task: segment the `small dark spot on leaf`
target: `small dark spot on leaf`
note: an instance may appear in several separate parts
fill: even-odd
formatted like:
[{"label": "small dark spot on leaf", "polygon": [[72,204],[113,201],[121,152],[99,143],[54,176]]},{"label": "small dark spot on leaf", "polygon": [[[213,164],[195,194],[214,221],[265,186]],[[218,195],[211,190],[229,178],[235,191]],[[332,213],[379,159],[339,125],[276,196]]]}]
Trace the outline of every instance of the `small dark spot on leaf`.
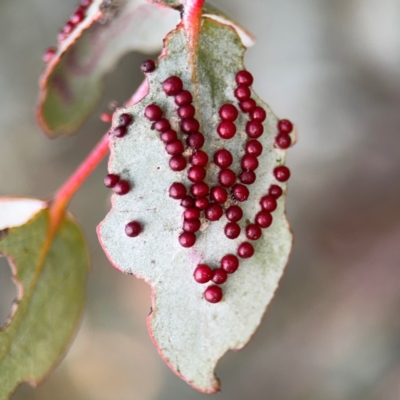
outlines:
[{"label": "small dark spot on leaf", "polygon": [[151,264],[155,264],[155,260],[151,260]]}]

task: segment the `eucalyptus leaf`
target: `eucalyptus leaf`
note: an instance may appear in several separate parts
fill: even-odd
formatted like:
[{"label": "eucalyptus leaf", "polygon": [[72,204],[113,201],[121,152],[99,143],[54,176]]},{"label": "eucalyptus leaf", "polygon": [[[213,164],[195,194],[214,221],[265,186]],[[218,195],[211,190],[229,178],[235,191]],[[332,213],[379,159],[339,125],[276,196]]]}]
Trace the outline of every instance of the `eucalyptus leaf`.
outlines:
[{"label": "eucalyptus leaf", "polygon": [[[40,81],[40,92],[37,113],[39,122],[43,130],[51,137],[74,134],[91,113],[101,98],[104,76],[115,67],[117,63],[125,54],[134,51],[150,54],[160,51],[164,37],[179,22],[180,14],[174,8],[179,2],[161,2],[170,7],[160,6],[159,2],[152,4],[145,0],[129,0],[119,3],[112,2],[106,7],[104,1],[95,0],[88,9],[86,17],[73,31],[70,36],[60,42],[56,52],[48,64]],[[237,30],[246,46],[252,45],[254,41],[250,33],[215,7],[206,3],[203,10],[204,14],[229,24]]]},{"label": "eucalyptus leaf", "polygon": [[89,265],[88,251],[82,231],[71,215],[65,216],[54,233],[51,227],[50,211],[47,204],[38,200],[28,199],[0,198],[0,253],[8,258],[12,268],[13,278],[18,287],[18,298],[14,304],[8,321],[0,330],[0,400],[6,400],[21,382],[29,382],[33,387],[43,381],[65,354],[75,333],[79,321],[81,317],[85,294],[85,283]]},{"label": "eucalyptus leaf", "polygon": [[38,119],[45,132],[52,136],[74,133],[91,113],[98,102],[102,92],[102,81],[106,73],[113,69],[120,58],[124,55],[132,51],[147,53],[154,53],[161,49],[163,37],[177,24],[180,14],[170,8],[157,6],[149,3],[145,0],[129,0],[115,4],[111,2],[109,7],[104,7],[104,2],[96,0],[90,7],[88,15],[66,40],[61,42],[57,52],[47,66],[41,79],[40,86],[41,90],[38,108]]},{"label": "eucalyptus leaf", "polygon": [[[249,185],[250,194],[248,200],[240,204],[244,214],[240,222],[241,234],[236,240],[227,239],[223,231],[228,220],[225,215],[218,221],[210,222],[203,216],[195,245],[190,248],[181,247],[178,239],[182,231],[183,211],[180,202],[169,197],[169,188],[173,182],[182,182],[188,189],[192,183],[187,178],[188,168],[178,173],[169,169],[169,158],[159,134],[144,115],[145,108],[152,103],[159,106],[184,142],[187,136],[180,132],[180,122],[173,97],[165,95],[162,84],[169,77],[175,75],[181,78],[185,89],[193,93],[196,116],[200,123],[200,131],[205,135],[205,143],[202,148],[209,156],[206,181],[211,187],[217,184],[219,170],[212,157],[218,149],[226,148],[232,153],[234,161],[230,168],[238,175],[241,171],[240,163],[248,137],[244,129],[250,117],[241,111],[236,122],[237,134],[229,140],[222,139],[217,133],[217,127],[221,120],[218,114],[221,105],[229,103],[239,106],[234,94],[236,73],[244,69],[243,60],[245,48],[236,30],[214,19],[203,17],[195,54],[190,53],[185,30],[181,25],[167,36],[163,53],[154,72],[148,74],[149,94],[139,103],[119,110],[114,114],[112,130],[117,127],[121,113],[132,113],[133,121],[124,137],[118,139],[111,134],[109,171],[130,183],[132,189],[124,196],[112,195],[112,210],[98,228],[99,239],[112,264],[125,273],[134,274],[152,286],[152,312],[148,318],[148,326],[151,336],[161,355],[173,371],[198,390],[208,393],[218,391],[220,384],[214,373],[217,362],[227,351],[240,349],[247,343],[259,325],[263,315],[277,287],[290,253],[292,238],[285,214],[285,197],[280,198],[270,227],[264,230],[261,238],[253,243],[255,253],[252,258],[240,259],[240,267],[222,286],[224,294],[222,301],[216,304],[207,303],[203,294],[208,284],[198,284],[192,276],[198,264],[206,264],[215,268],[219,267],[221,258],[227,254],[235,254],[239,244],[246,241],[245,228],[260,210],[260,198],[266,194],[271,184],[279,184],[286,193],[286,184],[277,181],[273,173],[274,167],[284,164],[286,151],[274,147],[279,121],[268,106],[251,90],[252,98],[267,111],[267,118],[263,123],[264,133],[259,139],[264,149],[259,161],[256,183]],[[144,229],[137,237],[127,237],[124,226],[131,221],[138,221]],[[237,202],[231,197],[223,205],[224,209]],[[188,159],[193,151],[187,147],[184,156]]]}]

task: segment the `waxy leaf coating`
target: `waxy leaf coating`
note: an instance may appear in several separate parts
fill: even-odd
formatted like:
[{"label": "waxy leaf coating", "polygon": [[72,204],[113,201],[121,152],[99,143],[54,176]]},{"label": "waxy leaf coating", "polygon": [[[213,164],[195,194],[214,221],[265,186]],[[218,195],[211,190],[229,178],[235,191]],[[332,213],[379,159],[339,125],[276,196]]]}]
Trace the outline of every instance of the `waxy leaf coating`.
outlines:
[{"label": "waxy leaf coating", "polygon": [[12,268],[13,278],[18,287],[18,298],[13,306],[12,312],[5,326],[0,329],[0,400],[6,400],[21,382],[27,382],[35,386],[42,382],[64,355],[74,335],[81,316],[85,293],[85,282],[89,264],[88,253],[82,231],[71,216],[65,216],[54,231],[51,227],[51,215],[47,203],[38,200],[26,199],[0,198],[0,254],[8,258]]},{"label": "waxy leaf coating", "polygon": [[[246,132],[250,113],[240,111],[234,123],[237,132],[230,139],[223,139],[217,132],[222,119],[219,114],[220,106],[231,103],[241,110],[234,92],[238,85],[235,78],[238,71],[244,70],[243,59],[245,48],[235,29],[213,19],[203,17],[201,28],[197,42],[188,46],[186,30],[182,24],[166,38],[164,51],[154,72],[148,74],[149,92],[143,100],[114,114],[110,137],[111,157],[108,170],[130,184],[129,193],[112,196],[112,209],[98,228],[99,237],[106,254],[115,267],[126,273],[132,273],[148,282],[152,288],[152,312],[148,318],[149,331],[161,355],[174,371],[196,389],[208,393],[218,391],[220,383],[213,373],[217,363],[227,350],[242,348],[254,333],[276,289],[288,259],[292,238],[285,215],[284,195],[278,199],[271,226],[267,228],[267,221],[263,213],[258,219],[265,225],[260,239],[252,241],[246,238],[246,225],[253,223],[261,210],[260,199],[267,194],[271,185],[279,185],[286,193],[286,183],[278,182],[274,175],[274,168],[284,165],[285,151],[275,146],[275,139],[278,134],[278,120],[269,107],[250,89],[251,100],[266,111],[267,119],[254,125],[265,132],[257,139],[263,146],[254,184],[241,185],[238,180],[233,188],[226,188],[230,195],[222,205],[223,215],[219,220],[220,210],[217,206],[207,215],[201,210],[200,231],[182,233],[183,211],[178,199],[170,197],[170,187],[174,182],[183,183],[188,190],[203,191],[205,182],[211,187],[217,185],[221,168],[214,163],[214,154],[221,149],[227,149],[233,155],[233,163],[229,166],[237,180],[241,171],[241,163],[249,137]],[[197,133],[186,134],[181,131],[195,129],[197,123],[180,121],[173,95],[167,96],[166,91],[173,93],[179,81],[174,78],[163,87],[164,81],[173,76],[181,78],[184,90],[192,92],[195,115],[205,143],[199,146],[208,156],[205,181],[195,185],[188,178],[194,141],[201,140]],[[227,281],[219,286],[211,282],[204,284],[196,282],[193,275],[199,263],[209,265],[213,270],[219,269],[222,257],[238,252],[247,258],[240,258],[239,269],[227,257],[226,266],[230,271]],[[172,155],[161,139],[163,134],[156,130],[150,118],[161,118],[157,106],[185,146],[183,155]],[[244,217],[237,223],[241,231],[237,239],[229,239],[223,232],[227,224],[226,209],[233,205],[240,205]],[[123,113],[131,114],[134,120],[123,137],[115,137],[113,132],[119,125],[119,116]],[[139,235],[130,238],[125,231],[125,226],[132,221],[140,223],[142,230]],[[196,200],[199,205],[210,200],[209,195]],[[224,273],[217,273],[221,283],[225,278]],[[192,148],[186,145],[189,136]],[[205,275],[197,274],[200,281]],[[194,223],[190,229],[197,229]]]}]

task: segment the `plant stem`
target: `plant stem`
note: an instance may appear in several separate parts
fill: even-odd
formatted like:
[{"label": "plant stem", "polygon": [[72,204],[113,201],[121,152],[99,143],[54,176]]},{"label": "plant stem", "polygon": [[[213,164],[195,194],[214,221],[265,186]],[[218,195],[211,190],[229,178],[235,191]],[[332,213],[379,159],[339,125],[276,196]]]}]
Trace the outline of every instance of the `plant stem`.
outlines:
[{"label": "plant stem", "polygon": [[183,17],[183,23],[187,37],[189,54],[189,64],[191,72],[192,83],[194,84],[194,98],[198,100],[199,95],[198,90],[197,61],[197,52],[198,42],[201,26],[202,9],[204,4],[205,0],[186,0]]},{"label": "plant stem", "polygon": [[193,50],[197,46],[198,38],[200,30],[201,24],[201,20],[202,10],[205,0],[187,0],[185,5],[184,12],[183,21],[188,37],[189,45]]},{"label": "plant stem", "polygon": [[[109,151],[109,135],[108,131],[75,171],[59,189],[54,198],[51,208],[51,222],[53,231],[56,229],[61,221],[69,202],[85,181],[102,161]],[[126,105],[133,105],[142,99],[148,93],[148,83],[145,79],[138,89],[131,98],[127,101]]]},{"label": "plant stem", "polygon": [[54,227],[57,227],[64,214],[68,204],[74,195],[79,189],[84,182],[96,168],[108,153],[109,151],[109,136],[107,132],[101,140],[90,153],[75,171],[60,188],[55,195],[53,203],[51,207],[52,223]]}]

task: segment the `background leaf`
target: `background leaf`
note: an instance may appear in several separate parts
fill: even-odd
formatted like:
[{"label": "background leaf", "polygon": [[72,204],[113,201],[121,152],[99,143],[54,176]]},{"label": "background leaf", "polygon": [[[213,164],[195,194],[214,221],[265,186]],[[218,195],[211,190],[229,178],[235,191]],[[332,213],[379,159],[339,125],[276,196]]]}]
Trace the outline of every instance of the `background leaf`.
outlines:
[{"label": "background leaf", "polygon": [[[87,16],[75,29],[69,37],[61,42],[56,53],[49,63],[41,79],[38,112],[38,119],[44,131],[51,136],[75,133],[93,110],[100,98],[102,91],[102,81],[105,74],[114,68],[116,64],[125,54],[134,51],[150,54],[159,51],[164,37],[179,21],[179,13],[168,7],[161,7],[143,0],[129,0],[115,7],[104,8],[101,1],[96,1],[90,6]],[[204,8],[204,14],[230,24],[237,30],[246,46],[253,45],[253,38],[247,31],[236,22],[227,17],[223,12],[207,3]],[[175,2],[170,2],[169,7],[176,6]]]},{"label": "background leaf", "polygon": [[91,113],[99,100],[102,90],[102,80],[105,74],[111,70],[122,56],[131,51],[139,51],[145,53],[152,53],[160,50],[164,36],[175,26],[179,19],[179,13],[168,8],[156,6],[143,0],[129,0],[114,7],[104,8],[101,1],[94,2],[90,8],[90,15],[74,30],[72,38],[68,38],[66,43],[62,42],[56,54],[49,63],[41,79],[41,90],[38,109],[38,118],[43,129],[51,136],[74,133]]},{"label": "background leaf", "polygon": [[[50,229],[50,212],[46,204],[38,200],[2,198],[0,202],[0,253],[7,257],[12,267],[14,279],[19,289],[19,295],[8,322],[0,331],[0,400],[6,400],[19,384],[26,381],[36,386],[47,376],[63,356],[74,334],[81,315],[85,292],[85,282],[89,264],[89,258],[84,237],[80,228],[71,216],[65,217],[53,235]],[[26,213],[22,220],[21,213]]]},{"label": "background leaf", "polygon": [[[245,48],[235,30],[214,20],[204,18],[195,55],[188,53],[186,34],[182,26],[167,36],[165,55],[160,59],[155,72],[148,75],[150,92],[140,103],[114,114],[113,128],[117,127],[120,113],[132,113],[134,121],[125,137],[112,139],[109,171],[128,181],[133,189],[125,196],[112,196],[113,208],[98,229],[100,240],[107,255],[116,268],[146,280],[153,287],[153,311],[147,320],[151,335],[163,358],[175,372],[198,390],[210,393],[219,389],[219,381],[214,375],[215,364],[228,349],[241,349],[248,341],[258,326],[269,302],[275,291],[289,255],[292,239],[284,211],[284,196],[279,199],[272,226],[264,231],[262,238],[254,243],[255,253],[253,258],[241,260],[239,269],[224,285],[224,300],[217,304],[210,304],[202,298],[205,286],[194,282],[193,273],[198,263],[206,263],[214,267],[219,266],[220,258],[228,253],[236,253],[237,245],[245,240],[244,228],[260,209],[259,200],[268,190],[271,184],[280,184],[285,191],[287,186],[276,181],[272,172],[274,168],[284,162],[285,151],[275,148],[278,119],[253,91],[252,98],[267,111],[267,118],[263,124],[264,134],[258,139],[265,149],[259,160],[256,183],[251,185],[249,199],[240,205],[245,213],[241,223],[242,232],[237,240],[229,240],[224,234],[225,216],[212,224],[204,218],[194,247],[187,249],[180,246],[178,238],[182,231],[182,207],[167,194],[170,186],[174,181],[182,182],[188,187],[187,171],[173,172],[168,165],[169,159],[159,134],[144,116],[145,106],[154,103],[159,105],[175,130],[180,131],[175,102],[162,91],[162,82],[171,75],[177,75],[183,80],[184,88],[194,93],[195,112],[206,140],[202,148],[209,156],[206,181],[212,186],[216,184],[219,169],[212,161],[216,149],[227,148],[234,157],[233,169],[238,175],[247,137],[244,129],[249,117],[241,112],[236,122],[237,130],[235,137],[229,140],[221,139],[215,131],[220,121],[218,114],[220,106],[227,103],[238,104],[234,94],[236,73],[244,68],[242,61]],[[126,237],[124,226],[134,219],[143,225],[143,232],[135,238]],[[185,154],[188,158],[192,151],[186,148]],[[223,207],[232,203],[230,198]]]}]

